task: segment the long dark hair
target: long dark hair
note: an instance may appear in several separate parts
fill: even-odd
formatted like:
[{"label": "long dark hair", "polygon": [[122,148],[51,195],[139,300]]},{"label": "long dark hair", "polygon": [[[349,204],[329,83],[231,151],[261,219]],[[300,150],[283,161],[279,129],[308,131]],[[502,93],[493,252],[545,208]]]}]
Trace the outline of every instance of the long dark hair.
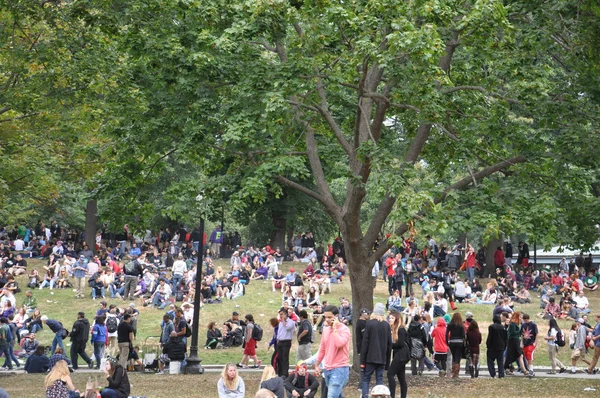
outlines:
[{"label": "long dark hair", "polygon": [[467,331],[470,332],[478,332],[479,334],[479,327],[476,321],[474,320],[472,320],[469,325]]},{"label": "long dark hair", "polygon": [[559,328],[557,322],[555,318],[553,318],[549,320],[549,332],[547,333],[550,333],[550,330],[553,328],[557,330],[558,332]]}]

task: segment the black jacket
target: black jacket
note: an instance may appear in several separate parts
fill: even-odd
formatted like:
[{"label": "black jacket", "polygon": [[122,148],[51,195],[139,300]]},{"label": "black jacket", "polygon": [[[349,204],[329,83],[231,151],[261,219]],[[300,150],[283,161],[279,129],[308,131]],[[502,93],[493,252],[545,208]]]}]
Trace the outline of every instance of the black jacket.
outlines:
[{"label": "black jacket", "polygon": [[363,366],[369,363],[385,365],[386,370],[389,365],[392,347],[392,342],[390,326],[387,321],[380,321],[376,319],[369,319],[366,324],[361,345],[360,361]]},{"label": "black jacket", "polygon": [[89,322],[86,318],[82,318],[75,321],[73,325],[72,330],[70,334],[70,338],[72,342],[85,343],[89,338],[90,325]]},{"label": "black jacket", "polygon": [[186,349],[186,345],[180,337],[170,337],[166,344],[164,345],[163,349],[163,353],[167,354],[170,360],[175,361],[182,361],[185,359]]},{"label": "black jacket", "polygon": [[506,349],[507,341],[507,332],[502,324],[495,322],[489,326],[488,331],[488,336],[486,342],[487,349],[491,351],[503,351]]},{"label": "black jacket", "polygon": [[408,334],[410,338],[420,339],[424,346],[425,347],[427,347],[427,334],[421,323],[413,321],[410,325],[408,329]]},{"label": "black jacket", "polygon": [[128,380],[128,376],[126,371],[122,366],[117,364],[113,375],[107,377],[108,384],[109,382],[108,388],[115,390],[119,398],[127,398],[130,393],[130,384]]},{"label": "black jacket", "polygon": [[274,377],[264,381],[260,383],[260,387],[268,390],[272,392],[279,398],[285,398],[285,393],[284,380],[280,377]]},{"label": "black jacket", "polygon": [[410,348],[411,350],[410,342],[410,338],[406,329],[404,328],[399,328],[398,333],[398,337],[397,341],[392,343],[393,359],[394,362],[402,362],[407,363],[410,359]]},{"label": "black jacket", "polygon": [[307,373],[306,376],[300,376],[295,373],[291,373],[287,378],[284,383],[286,390],[291,391],[296,391],[300,394],[303,394],[308,388],[312,392],[316,392],[319,386],[318,380],[311,374]]},{"label": "black jacket", "polygon": [[356,323],[355,328],[355,342],[357,349],[358,354],[360,354],[362,345],[362,340],[367,321],[359,318]]}]

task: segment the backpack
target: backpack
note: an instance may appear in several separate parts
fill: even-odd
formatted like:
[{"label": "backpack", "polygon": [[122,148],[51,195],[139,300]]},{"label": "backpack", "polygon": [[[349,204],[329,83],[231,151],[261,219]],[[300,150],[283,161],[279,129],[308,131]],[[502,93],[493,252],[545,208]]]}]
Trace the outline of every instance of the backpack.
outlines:
[{"label": "backpack", "polygon": [[556,346],[563,347],[565,346],[565,342],[564,335],[560,329],[557,331],[555,343],[558,345]]},{"label": "backpack", "polygon": [[190,337],[192,334],[192,329],[190,325],[186,321],[186,330],[185,337]]},{"label": "backpack", "polygon": [[420,359],[424,357],[425,355],[425,349],[423,343],[421,339],[415,338],[411,338],[411,343],[412,347],[410,351],[411,358],[416,359]]},{"label": "backpack", "polygon": [[117,331],[118,323],[116,317],[108,317],[106,321],[106,326],[109,333],[113,333]]},{"label": "backpack", "polygon": [[252,330],[252,335],[251,337],[256,341],[261,341],[263,336],[263,331],[261,327],[257,324],[254,324],[254,326]]},{"label": "backpack", "polygon": [[[14,338],[10,327],[7,323],[6,327],[6,331],[5,340],[7,343],[13,342],[12,341]],[[2,328],[4,328],[3,326]]]},{"label": "backpack", "polygon": [[129,261],[131,262],[126,263],[124,267],[126,274],[133,273],[135,269],[135,262],[133,261]]},{"label": "backpack", "polygon": [[176,302],[182,302],[184,299],[184,293],[180,290],[175,294],[175,298]]}]

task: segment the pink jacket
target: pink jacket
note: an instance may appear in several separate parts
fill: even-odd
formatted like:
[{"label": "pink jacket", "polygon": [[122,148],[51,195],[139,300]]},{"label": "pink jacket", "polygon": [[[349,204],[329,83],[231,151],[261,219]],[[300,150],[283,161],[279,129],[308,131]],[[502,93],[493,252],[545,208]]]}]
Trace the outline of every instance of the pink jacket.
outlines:
[{"label": "pink jacket", "polygon": [[317,358],[318,362],[322,362],[326,370],[350,366],[350,357],[349,352],[351,336],[348,327],[342,323],[338,323],[335,331],[332,330],[332,327],[324,327]]}]

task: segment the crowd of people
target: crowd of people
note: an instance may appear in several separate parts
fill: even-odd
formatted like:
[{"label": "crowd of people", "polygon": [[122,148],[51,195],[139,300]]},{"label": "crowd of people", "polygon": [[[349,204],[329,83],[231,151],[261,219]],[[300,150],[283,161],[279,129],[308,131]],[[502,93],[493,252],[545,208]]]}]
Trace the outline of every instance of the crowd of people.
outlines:
[{"label": "crowd of people", "polygon": [[[389,295],[385,303],[377,303],[372,312],[363,307],[354,326],[351,300],[341,297],[335,304],[323,297],[345,281],[347,270],[343,242],[338,237],[319,257],[312,233],[301,234],[292,242],[289,253],[267,246],[260,248],[235,246],[227,267],[215,266],[212,260],[220,256],[222,231],[214,229],[203,256],[197,254],[206,247],[197,230],[189,232],[182,227],[171,240],[164,241],[162,232],[148,241],[138,241],[124,232],[111,244],[98,236],[96,254],[83,244],[63,243],[64,233],[55,222],[50,234],[24,240],[17,228],[17,239],[0,244],[0,353],[4,355],[7,370],[24,362],[26,373],[52,373],[46,384],[48,390],[68,390],[71,397],[77,394],[56,364],[63,360],[67,369],[77,370],[79,356],[91,369],[105,367],[113,379],[124,380],[128,368],[142,365],[133,342],[140,316],[137,305],[165,311],[161,324],[160,351],[155,368],[160,375],[171,361],[186,363],[187,339],[191,333],[196,273],[202,260],[201,305],[217,304],[244,296],[257,280],[267,281],[274,294],[281,295],[276,315],[269,320],[274,332],[268,346],[274,350],[271,358],[257,358],[257,345],[264,334],[251,313],[241,318],[237,310],[221,327],[212,321],[208,326],[205,350],[242,346],[239,363],[226,365],[218,387],[219,396],[244,396],[244,384],[237,369],[265,367],[260,391],[269,390],[277,396],[314,396],[320,388],[322,396],[339,396],[348,379],[351,326],[360,357],[362,397],[370,395],[370,380],[375,373],[377,392],[394,397],[399,383],[401,397],[406,396],[406,367],[410,361],[411,375],[422,375],[425,367],[438,370],[439,376],[459,377],[461,358],[466,358],[465,371],[475,378],[479,375],[479,357],[482,334],[472,313],[458,311],[457,303],[489,305],[491,314],[486,343],[488,371],[493,378],[515,372],[534,377],[533,353],[539,336],[535,320],[517,307],[540,298],[540,322],[548,322],[548,335],[540,336],[546,343],[553,373],[569,371],[555,356],[567,338],[572,351],[571,373],[581,360],[587,364],[585,371],[594,374],[600,353],[600,326],[593,327],[587,322],[591,311],[585,291],[596,290],[598,275],[592,260],[562,261],[557,270],[530,267],[527,244],[520,242],[516,268],[513,264],[510,243],[495,254],[495,274],[482,286],[483,257],[470,245],[439,246],[430,236],[420,251],[412,238],[390,248],[372,268],[374,286],[382,273]],[[98,300],[99,308],[91,323],[81,311],[69,330],[57,319],[50,319],[37,309],[36,289],[74,288],[74,299]],[[44,276],[28,268],[26,259],[35,256],[45,258]],[[51,347],[40,346],[35,335],[46,327],[54,334]],[[568,333],[558,329],[557,319],[572,319],[574,325]],[[294,372],[289,373],[292,342],[297,341]],[[15,276],[27,275],[27,290],[22,292]],[[105,396],[122,396],[114,380]],[[124,308],[105,302],[109,298],[130,301]],[[317,354],[312,354],[316,332],[322,335]],[[294,264],[285,275],[281,268],[285,257]],[[70,359],[66,355],[63,339],[71,339]],[[93,359],[86,354],[86,342],[93,343]],[[589,362],[585,352],[595,346],[594,357]],[[383,384],[383,374],[386,369],[389,391]],[[16,294],[24,296],[17,306]],[[317,381],[322,371],[324,382]],[[306,372],[314,365],[315,373]]]}]

